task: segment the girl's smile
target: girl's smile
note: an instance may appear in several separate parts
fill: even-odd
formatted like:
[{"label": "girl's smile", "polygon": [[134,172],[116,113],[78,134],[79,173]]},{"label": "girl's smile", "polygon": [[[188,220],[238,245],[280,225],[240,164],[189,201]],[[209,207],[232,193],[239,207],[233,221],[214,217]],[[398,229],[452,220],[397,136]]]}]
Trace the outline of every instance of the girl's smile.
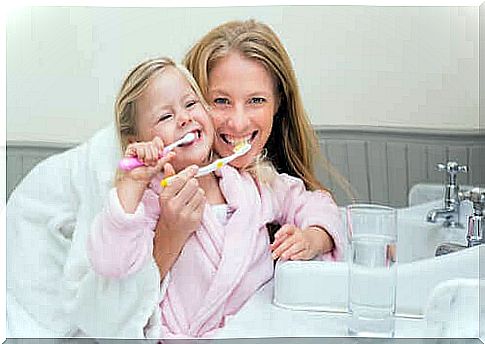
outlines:
[{"label": "girl's smile", "polygon": [[173,151],[177,154],[171,162],[176,172],[192,164],[202,165],[206,163],[212,148],[214,133],[211,121],[205,109],[187,80],[176,68],[168,67],[164,70],[153,76],[151,82],[137,101],[138,131],[138,140],[145,141],[150,141],[156,136],[160,137],[166,146],[182,138],[189,133],[195,133],[195,138],[192,142],[176,147]]}]

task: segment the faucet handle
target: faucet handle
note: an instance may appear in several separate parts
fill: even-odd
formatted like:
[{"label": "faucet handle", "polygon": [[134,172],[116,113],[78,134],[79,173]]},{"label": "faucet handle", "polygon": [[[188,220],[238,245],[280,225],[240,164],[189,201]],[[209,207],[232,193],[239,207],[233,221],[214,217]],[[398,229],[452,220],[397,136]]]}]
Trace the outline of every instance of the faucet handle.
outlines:
[{"label": "faucet handle", "polygon": [[483,230],[484,228],[484,222],[483,210],[485,206],[485,188],[481,187],[476,187],[471,190],[464,193],[464,197],[469,200],[473,203],[473,213],[468,218],[467,235],[468,247],[479,245],[485,243],[485,239]]},{"label": "faucet handle", "polygon": [[468,167],[465,165],[460,165],[456,162],[454,161],[450,161],[445,164],[441,163],[437,163],[437,169],[440,171],[445,171],[449,174],[456,174],[460,172],[468,173]]},{"label": "faucet handle", "polygon": [[459,172],[462,172],[467,173],[469,168],[465,165],[460,165],[456,162],[454,161],[450,161],[445,164],[441,163],[437,164],[437,169],[440,171],[446,171],[448,176],[448,185],[451,186],[457,186],[456,183],[456,177]]},{"label": "faucet handle", "polygon": [[463,193],[463,198],[464,200],[468,200],[472,202],[474,210],[482,211],[485,207],[485,188],[480,187],[476,187],[468,191],[464,192]]}]

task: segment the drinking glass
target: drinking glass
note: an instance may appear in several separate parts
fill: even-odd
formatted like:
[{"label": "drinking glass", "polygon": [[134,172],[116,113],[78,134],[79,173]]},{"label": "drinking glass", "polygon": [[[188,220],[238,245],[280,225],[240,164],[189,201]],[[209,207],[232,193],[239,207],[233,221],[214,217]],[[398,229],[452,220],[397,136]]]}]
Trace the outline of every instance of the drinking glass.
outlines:
[{"label": "drinking glass", "polygon": [[397,271],[396,259],[397,225],[397,214],[396,209],[386,206],[367,204],[353,204],[346,207],[348,237],[350,246],[349,263],[349,283],[348,304],[350,316],[348,327],[348,334],[354,336],[377,337],[394,337]]}]

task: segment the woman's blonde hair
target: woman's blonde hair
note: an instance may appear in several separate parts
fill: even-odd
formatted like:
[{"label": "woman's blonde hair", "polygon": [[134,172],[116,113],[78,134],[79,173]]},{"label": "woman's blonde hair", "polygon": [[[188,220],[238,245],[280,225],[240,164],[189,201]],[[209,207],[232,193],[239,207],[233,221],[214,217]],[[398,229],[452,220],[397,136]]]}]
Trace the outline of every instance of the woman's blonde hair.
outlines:
[{"label": "woman's blonde hair", "polygon": [[138,136],[136,102],[150,83],[153,77],[164,71],[168,67],[172,67],[178,70],[187,80],[199,99],[207,110],[208,106],[195,80],[189,71],[183,66],[176,63],[171,59],[167,57],[158,57],[139,63],[126,77],[122,85],[115,102],[115,120],[119,137],[122,153],[126,150],[130,138]]},{"label": "woman's blonde hair", "polygon": [[307,189],[312,190],[318,189],[328,191],[317,179],[314,172],[314,157],[318,152],[318,140],[305,112],[301,98],[295,74],[292,67],[290,59],[284,47],[275,33],[268,25],[251,20],[246,21],[231,21],[214,28],[192,47],[185,57],[183,63],[194,76],[205,96],[207,96],[209,88],[208,84],[210,71],[214,67],[218,60],[226,56],[231,52],[237,52],[245,57],[259,61],[271,74],[275,82],[279,99],[279,107],[274,117],[273,128],[265,146],[266,156],[274,165],[279,173],[285,173],[299,178],[303,180]]}]

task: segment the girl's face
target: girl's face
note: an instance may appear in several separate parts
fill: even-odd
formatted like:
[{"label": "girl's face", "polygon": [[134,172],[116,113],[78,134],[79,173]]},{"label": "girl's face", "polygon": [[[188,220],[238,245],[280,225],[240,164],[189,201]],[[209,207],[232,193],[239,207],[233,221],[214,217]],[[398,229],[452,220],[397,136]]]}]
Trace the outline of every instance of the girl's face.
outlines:
[{"label": "girl's face", "polygon": [[138,141],[151,141],[155,136],[159,136],[166,146],[192,132],[196,134],[196,138],[192,143],[174,148],[176,155],[172,160],[172,165],[177,172],[192,164],[203,165],[207,163],[213,143],[214,131],[211,120],[196,94],[186,79],[176,68],[169,66],[153,77],[148,86],[136,102],[137,121],[138,131]]},{"label": "girl's face", "polygon": [[224,157],[232,154],[235,146],[238,142],[246,140],[252,145],[251,151],[230,163],[238,168],[248,166],[263,149],[271,132],[273,121],[273,117],[278,107],[278,98],[275,91],[275,84],[271,75],[261,63],[256,60],[247,58],[234,51],[217,62],[209,74],[209,101],[212,108],[211,112],[216,133],[214,147],[219,154]]}]

